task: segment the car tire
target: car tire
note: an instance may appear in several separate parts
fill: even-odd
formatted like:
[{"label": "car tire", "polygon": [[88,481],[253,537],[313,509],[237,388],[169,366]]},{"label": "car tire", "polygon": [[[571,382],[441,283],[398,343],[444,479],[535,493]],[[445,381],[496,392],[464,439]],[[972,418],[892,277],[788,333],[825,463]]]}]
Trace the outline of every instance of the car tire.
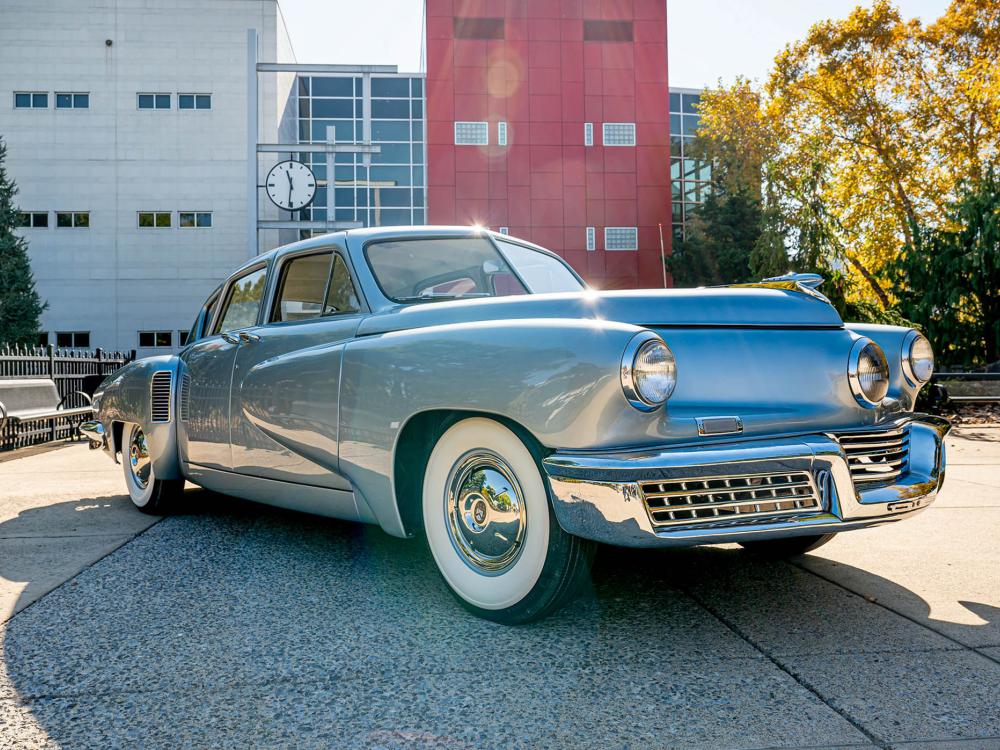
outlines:
[{"label": "car tire", "polygon": [[156,478],[145,435],[140,425],[134,424],[125,424],[122,433],[124,439],[121,449],[121,461],[130,498],[135,507],[142,512],[153,515],[163,515],[171,510],[183,492],[184,479],[160,479]]},{"label": "car tire", "polygon": [[538,458],[514,432],[494,420],[471,417],[454,424],[440,436],[426,464],[423,486],[423,519],[427,541],[438,568],[450,590],[464,607],[480,617],[506,624],[520,624],[542,619],[570,599],[589,578],[589,567],[595,544],[566,533],[559,525],[552,510]]},{"label": "car tire", "polygon": [[830,541],[836,534],[831,534],[799,536],[756,541],[740,542],[741,546],[746,550],[758,556],[770,559],[783,559],[806,553],[819,547]]}]

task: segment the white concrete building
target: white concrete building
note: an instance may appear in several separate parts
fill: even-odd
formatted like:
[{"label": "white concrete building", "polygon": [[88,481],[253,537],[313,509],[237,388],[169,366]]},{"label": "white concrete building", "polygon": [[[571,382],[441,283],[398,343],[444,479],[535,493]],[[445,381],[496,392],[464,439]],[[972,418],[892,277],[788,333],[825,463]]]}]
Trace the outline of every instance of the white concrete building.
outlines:
[{"label": "white concrete building", "polygon": [[[140,356],[169,351],[180,344],[200,304],[224,276],[255,251],[279,244],[278,229],[256,232],[255,221],[280,218],[276,209],[248,183],[256,142],[294,142],[296,122],[288,102],[296,80],[293,72],[259,75],[258,135],[253,134],[247,108],[252,95],[248,30],[256,30],[260,61],[291,62],[295,60],[276,0],[4,0],[0,8],[0,133],[8,147],[7,168],[19,187],[18,204],[26,215],[24,229],[39,293],[50,305],[42,320],[49,344],[139,350]],[[264,173],[275,156],[263,153],[257,160]],[[251,215],[256,194],[259,216]]]}]

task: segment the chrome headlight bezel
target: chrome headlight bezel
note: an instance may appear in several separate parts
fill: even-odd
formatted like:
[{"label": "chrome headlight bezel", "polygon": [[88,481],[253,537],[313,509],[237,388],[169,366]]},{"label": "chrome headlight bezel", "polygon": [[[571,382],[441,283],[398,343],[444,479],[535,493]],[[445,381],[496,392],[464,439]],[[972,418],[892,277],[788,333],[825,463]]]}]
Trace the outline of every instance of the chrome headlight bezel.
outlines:
[{"label": "chrome headlight bezel", "polygon": [[[932,379],[934,372],[934,357],[933,348],[927,338],[917,330],[911,329],[906,335],[903,340],[901,348],[901,368],[905,378],[910,386],[921,387]],[[913,368],[913,359],[912,354],[914,346],[920,340],[925,341],[931,352],[931,368],[930,373],[926,379],[920,379],[916,374]]]},{"label": "chrome headlight bezel", "polygon": [[[888,393],[890,372],[887,359],[884,352],[880,346],[869,338],[863,337],[856,340],[850,353],[848,367],[848,378],[851,390],[857,402],[865,408],[875,408],[885,399]],[[861,360],[862,354],[867,348],[871,348],[880,359],[884,370],[884,388],[882,394],[875,394],[879,397],[874,399],[862,388],[861,375]]]},{"label": "chrome headlight bezel", "polygon": [[[630,405],[640,411],[651,412],[664,405],[676,388],[677,378],[676,360],[668,345],[656,334],[650,331],[645,331],[637,334],[631,339],[626,347],[621,360],[620,379],[623,392]],[[656,400],[643,393],[636,372],[636,362],[641,354],[649,347],[660,347],[664,348],[672,365],[672,380],[666,396],[663,400]]]}]

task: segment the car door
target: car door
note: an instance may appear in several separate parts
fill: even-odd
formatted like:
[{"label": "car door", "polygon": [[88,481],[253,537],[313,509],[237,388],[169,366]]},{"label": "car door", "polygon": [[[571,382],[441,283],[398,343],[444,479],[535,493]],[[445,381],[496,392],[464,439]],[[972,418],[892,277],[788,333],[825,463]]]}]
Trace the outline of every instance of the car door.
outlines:
[{"label": "car door", "polygon": [[341,360],[345,343],[352,339],[365,312],[346,260],[335,248],[284,256],[276,261],[270,307],[262,325],[249,331],[237,351],[233,379],[231,410],[233,463],[234,471],[259,477],[348,490],[351,484],[339,475],[338,425]]},{"label": "car door", "polygon": [[207,335],[187,348],[181,356],[183,362],[179,430],[181,457],[186,462],[212,468],[232,470],[230,415],[230,393],[234,366],[241,339],[240,332],[256,326],[265,286],[267,266],[261,265],[244,271],[226,285],[221,304]]}]

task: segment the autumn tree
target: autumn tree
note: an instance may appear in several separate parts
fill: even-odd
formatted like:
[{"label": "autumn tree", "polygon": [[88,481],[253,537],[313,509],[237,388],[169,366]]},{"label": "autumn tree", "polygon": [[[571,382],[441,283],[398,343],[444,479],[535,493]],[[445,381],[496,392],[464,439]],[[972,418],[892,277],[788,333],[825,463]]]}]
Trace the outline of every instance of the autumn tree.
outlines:
[{"label": "autumn tree", "polygon": [[18,190],[12,179],[8,178],[4,164],[6,156],[6,146],[0,138],[0,343],[15,344],[33,344],[37,341],[41,315],[45,308],[36,292],[27,252],[27,243],[24,238],[14,233],[18,223],[18,210],[13,201]]}]

